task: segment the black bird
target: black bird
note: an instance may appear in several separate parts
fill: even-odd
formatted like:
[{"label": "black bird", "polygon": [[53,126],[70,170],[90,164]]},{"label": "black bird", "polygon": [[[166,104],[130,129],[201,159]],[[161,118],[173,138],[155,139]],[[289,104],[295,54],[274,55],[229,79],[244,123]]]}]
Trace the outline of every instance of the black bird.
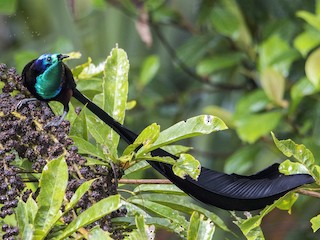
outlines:
[{"label": "black bird", "polygon": [[[175,175],[170,164],[152,161],[149,161],[149,164],[178,187],[186,193],[204,203],[228,210],[254,210],[262,208],[270,204],[288,192],[304,184],[314,183],[312,175],[304,174],[285,175],[279,172],[278,168],[279,164],[275,164],[254,175],[247,176],[243,176],[235,174],[226,174],[202,167],[197,181],[188,176],[184,179]],[[98,117],[107,124],[115,131],[129,144],[133,143],[137,136],[137,134],[133,132],[114,120],[114,119],[85,96],[77,89],[71,70],[61,61],[68,56],[60,54],[43,54],[38,58],[31,61],[24,68],[22,74],[23,83],[35,98],[42,101],[48,101],[55,100],[61,102],[64,106],[64,112],[59,121],[53,124],[60,124],[69,109],[68,104],[72,96],[83,104]],[[161,149],[152,150],[152,156],[169,156],[176,160],[177,157]],[[25,99],[18,105],[20,106],[31,99]]]}]

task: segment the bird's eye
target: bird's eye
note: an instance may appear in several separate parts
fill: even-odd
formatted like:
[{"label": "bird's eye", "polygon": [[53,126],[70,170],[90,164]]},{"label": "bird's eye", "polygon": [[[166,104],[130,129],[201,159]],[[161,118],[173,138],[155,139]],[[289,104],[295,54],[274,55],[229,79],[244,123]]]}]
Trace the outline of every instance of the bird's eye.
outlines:
[{"label": "bird's eye", "polygon": [[49,62],[51,62],[52,59],[49,55],[49,58],[48,56],[46,60]]}]

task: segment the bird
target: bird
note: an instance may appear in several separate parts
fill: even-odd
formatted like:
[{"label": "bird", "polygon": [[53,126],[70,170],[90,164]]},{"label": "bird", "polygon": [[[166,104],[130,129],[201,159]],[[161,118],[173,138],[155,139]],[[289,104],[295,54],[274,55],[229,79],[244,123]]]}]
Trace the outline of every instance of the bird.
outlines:
[{"label": "bird", "polygon": [[[228,174],[203,167],[196,181],[189,176],[182,178],[174,174],[171,164],[154,161],[147,161],[151,166],[187,194],[203,203],[227,210],[244,211],[251,211],[261,209],[283,196],[290,191],[295,189],[305,184],[309,184],[315,181],[311,175],[307,174],[299,174],[285,175],[279,172],[279,164],[275,163],[263,170],[255,174],[246,176],[235,174]],[[69,110],[68,104],[73,96],[76,99],[105,123],[111,127],[127,144],[132,144],[138,135],[118,122],[78,90],[70,68],[62,61],[69,56],[58,53],[53,54],[44,54],[26,64],[22,72],[22,80],[23,84],[30,92],[34,98],[22,100],[19,104],[20,108],[25,102],[37,100],[48,102],[53,100],[61,102],[64,107],[63,113],[59,120],[51,125],[56,125],[61,123]],[[177,161],[178,157],[160,148],[151,151],[151,156],[170,157]]]}]

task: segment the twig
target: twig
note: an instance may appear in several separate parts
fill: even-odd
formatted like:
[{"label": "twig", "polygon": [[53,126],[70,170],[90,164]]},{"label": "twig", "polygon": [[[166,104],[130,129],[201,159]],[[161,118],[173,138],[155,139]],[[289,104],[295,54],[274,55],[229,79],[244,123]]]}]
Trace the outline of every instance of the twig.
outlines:
[{"label": "twig", "polygon": [[303,189],[299,189],[298,188],[297,193],[313,197],[320,198],[320,193],[308,190]]},{"label": "twig", "polygon": [[120,184],[171,184],[172,182],[170,180],[166,179],[119,179],[118,182]]}]

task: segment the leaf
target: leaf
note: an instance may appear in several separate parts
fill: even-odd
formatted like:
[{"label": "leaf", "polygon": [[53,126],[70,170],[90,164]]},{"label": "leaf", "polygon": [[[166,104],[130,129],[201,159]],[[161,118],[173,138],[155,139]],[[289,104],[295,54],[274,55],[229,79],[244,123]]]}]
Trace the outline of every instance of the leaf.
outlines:
[{"label": "leaf", "polygon": [[77,115],[77,116],[71,125],[70,131],[69,135],[81,138],[83,138],[83,140],[88,140],[87,124],[86,117],[86,112],[85,114],[86,107],[83,107],[79,115]]},{"label": "leaf", "polygon": [[132,203],[139,205],[151,211],[160,216],[167,218],[173,222],[176,223],[180,224],[180,225],[183,229],[187,229],[188,228],[188,224],[186,220],[179,212],[161,204],[160,204],[150,201],[142,199],[132,199]]},{"label": "leaf", "polygon": [[144,192],[155,192],[171,194],[181,194],[185,195],[185,193],[173,184],[140,184],[140,185],[136,187],[133,191],[136,194]]},{"label": "leaf", "polygon": [[3,15],[10,15],[15,13],[17,6],[17,0],[4,0],[0,1],[0,14]]},{"label": "leaf", "polygon": [[241,47],[242,49],[246,49],[250,46],[252,41],[250,33],[246,24],[242,13],[236,1],[232,0],[222,0],[220,5],[216,4],[212,10],[210,15],[212,24],[218,32],[229,37],[230,37],[236,41],[237,45]]},{"label": "leaf", "polygon": [[87,119],[87,124],[88,130],[96,142],[102,145],[107,145],[107,144],[109,140],[107,136],[108,136],[109,129],[108,125],[107,125],[96,118],[97,117],[91,116],[87,116],[86,121]]},{"label": "leaf", "polygon": [[297,50],[305,57],[306,57],[309,52],[310,51],[314,48],[318,46],[320,43],[320,32],[312,28],[307,28],[307,30],[298,35],[294,40],[294,45]]},{"label": "leaf", "polygon": [[105,159],[105,156],[102,150],[99,148],[95,146],[89,142],[80,137],[74,136],[70,136],[74,142],[75,144],[78,148],[79,153],[92,155],[93,156],[97,157],[101,159]]},{"label": "leaf", "polygon": [[148,84],[155,76],[159,70],[160,68],[160,62],[159,57],[155,55],[152,55],[147,58],[146,58],[142,64],[142,65],[139,78],[139,84],[140,88],[142,88]]},{"label": "leaf", "polygon": [[320,56],[320,48],[317,49],[311,53],[307,59],[305,66],[305,69],[306,75],[308,79],[315,87],[318,91],[320,88],[320,70],[318,64],[319,66]]},{"label": "leaf", "polygon": [[267,109],[268,105],[270,105],[270,101],[266,94],[263,90],[259,89],[254,91],[253,91],[243,96],[237,104],[236,107],[236,112],[234,118],[243,117],[241,116],[246,115],[254,113],[258,113]]},{"label": "leaf", "polygon": [[[203,214],[208,218],[209,218],[220,228],[225,231],[231,232],[230,231],[221,218],[211,211],[205,209],[198,205],[191,202],[190,201],[190,197],[185,195],[186,194],[181,195],[182,191],[180,189],[181,193],[177,192],[167,192],[166,190],[160,191],[152,191],[152,186],[150,186],[150,188],[149,192],[151,192],[152,193],[147,193],[139,192],[144,194],[140,196],[138,195],[131,198],[140,198],[151,201],[161,203],[181,212],[187,213],[188,214],[192,214],[192,212],[196,211]],[[170,185],[168,186],[172,186],[176,187],[174,185]]]},{"label": "leaf", "polygon": [[259,68],[262,73],[266,69],[271,68],[275,70],[283,76],[286,77],[289,73],[290,67],[293,61],[299,56],[295,50],[291,48],[288,42],[277,35],[273,34],[260,46],[259,51],[260,58],[259,59]]},{"label": "leaf", "polygon": [[313,27],[319,31],[320,29],[320,16],[316,15],[306,11],[298,11],[296,14],[296,15],[304,20]]},{"label": "leaf", "polygon": [[228,127],[233,128],[234,128],[232,120],[232,113],[228,110],[225,108],[213,105],[211,105],[204,108],[203,111],[206,114],[213,115],[221,119]]},{"label": "leaf", "polygon": [[253,114],[245,116],[242,116],[234,120],[235,122],[236,130],[240,138],[244,141],[251,143],[255,142],[258,139],[271,131],[276,128],[282,117],[282,113],[279,111],[272,111],[274,112],[270,112],[258,114]]},{"label": "leaf", "polygon": [[253,240],[257,238],[258,235],[260,238],[264,236],[260,228],[261,222],[263,218],[275,208],[278,207],[283,210],[290,210],[292,206],[297,199],[298,195],[297,194],[293,192],[289,192],[289,193],[277,200],[271,205],[264,208],[260,213],[260,214],[253,217],[251,217],[245,220],[242,220],[238,219],[236,223],[240,228],[243,233],[247,238],[248,239]]},{"label": "leaf", "polygon": [[198,63],[196,67],[196,71],[199,75],[203,76],[207,76],[216,72],[239,64],[241,61],[243,57],[242,53],[226,53],[219,55],[215,55],[209,58],[206,58],[202,60]]},{"label": "leaf", "polygon": [[308,170],[303,164],[295,162],[291,162],[290,160],[286,160],[280,164],[279,169],[280,172],[286,175],[299,174],[309,174],[309,172]]},{"label": "leaf", "polygon": [[166,145],[168,146],[163,146],[162,149],[172,154],[172,155],[176,155],[177,156],[181,154],[181,153],[185,153],[193,149],[193,147],[189,147],[181,145]]},{"label": "leaf", "polygon": [[34,223],[35,216],[38,210],[38,208],[37,204],[34,200],[31,195],[30,195],[26,203],[21,200],[19,202],[15,212],[21,238],[21,239],[25,239],[29,240],[33,239]]},{"label": "leaf", "polygon": [[96,226],[97,227],[93,227],[90,231],[88,235],[88,240],[102,240],[100,239],[108,240],[112,240],[112,238],[110,236],[109,232],[103,231],[100,227]]},{"label": "leaf", "polygon": [[191,214],[190,222],[188,230],[187,239],[190,240],[196,239],[207,240],[211,240],[213,236],[215,229],[214,224],[209,220],[211,219],[204,220],[204,215],[200,214],[197,212],[193,212],[192,216]]},{"label": "leaf", "polygon": [[40,192],[37,198],[38,207],[38,211],[36,214],[34,222],[34,239],[44,239],[61,215],[60,210],[64,197],[68,181],[68,167],[63,156],[62,156],[54,160],[51,160],[44,168],[39,182]]},{"label": "leaf", "polygon": [[320,214],[316,216],[311,219],[310,221],[312,225],[313,232],[316,232],[320,227]]},{"label": "leaf", "polygon": [[188,154],[181,154],[179,158],[173,166],[173,172],[178,176],[181,178],[185,179],[185,178],[188,174],[192,179],[197,180],[201,170],[201,166],[198,160],[195,159],[192,155]]},{"label": "leaf", "polygon": [[69,202],[65,207],[65,212],[66,212],[73,208],[81,198],[89,189],[91,185],[96,179],[92,179],[87,181],[86,181],[79,186],[71,198]]},{"label": "leaf", "polygon": [[145,151],[147,151],[150,147],[155,142],[159,135],[160,131],[160,126],[155,123],[153,123],[144,129],[138,136],[135,140],[133,144],[131,144],[124,150],[123,155],[127,155],[131,153],[137,149],[140,145],[144,145],[141,148]]},{"label": "leaf", "polygon": [[271,68],[266,68],[266,69],[262,71],[261,77],[261,81],[262,87],[264,90],[269,99],[273,101],[275,103],[280,106],[285,107],[288,105],[288,101],[283,100],[285,89],[285,79],[280,73],[275,70]]},{"label": "leaf", "polygon": [[126,168],[125,173],[123,177],[124,177],[132,173],[134,173],[141,170],[144,170],[150,167],[149,163],[146,161],[141,161],[139,162],[134,164],[127,169]]},{"label": "leaf", "polygon": [[[145,225],[145,221],[143,215],[136,215],[135,217],[136,229],[135,229],[130,233],[128,235],[125,239],[132,240],[145,240],[154,239],[154,229],[153,231],[153,238],[149,233],[149,227]],[[154,228],[154,226],[152,227]]]},{"label": "leaf", "polygon": [[[105,111],[112,117],[117,121],[122,124],[124,120],[125,113],[127,100],[128,88],[128,79],[129,63],[126,52],[122,49],[116,47],[111,50],[110,54],[107,58],[105,66],[103,73],[102,90],[102,94],[97,94],[93,100]],[[109,141],[107,146],[110,151],[111,155],[116,156],[117,152],[116,150],[120,139],[119,135],[110,128],[109,127],[107,137]]]},{"label": "leaf", "polygon": [[285,140],[278,140],[273,133],[271,133],[273,138],[274,142],[279,150],[286,156],[289,157],[293,156],[293,157],[308,168],[313,164],[314,164],[315,160],[313,155],[311,151],[308,149],[302,144],[297,144],[293,141],[291,139]]},{"label": "leaf", "polygon": [[80,228],[85,226],[95,221],[116,210],[121,206],[120,201],[120,195],[114,195],[107,198],[101,200],[90,207],[83,212],[66,227],[63,231],[57,238],[58,239],[65,239]]},{"label": "leaf", "polygon": [[[148,152],[174,142],[187,138],[198,136],[204,134],[209,134],[215,131],[225,130],[227,127],[222,120],[214,116],[208,115],[202,115],[190,118],[185,121],[179,122],[167,129],[161,132],[157,140],[148,148]],[[137,154],[137,156],[145,153],[144,149],[140,149]]]}]

